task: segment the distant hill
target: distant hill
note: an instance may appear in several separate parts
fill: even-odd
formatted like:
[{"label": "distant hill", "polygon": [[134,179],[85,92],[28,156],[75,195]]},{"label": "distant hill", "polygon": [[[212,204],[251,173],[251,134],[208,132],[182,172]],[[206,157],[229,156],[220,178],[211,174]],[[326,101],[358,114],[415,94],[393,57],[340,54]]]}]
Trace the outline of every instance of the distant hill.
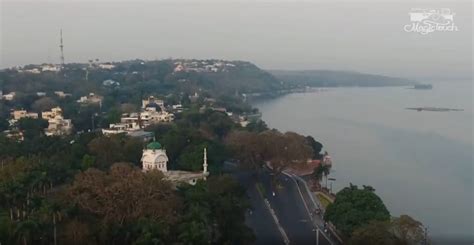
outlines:
[{"label": "distant hill", "polygon": [[177,91],[191,94],[201,91],[207,91],[215,96],[222,95],[232,95],[238,93],[256,93],[273,91],[282,89],[282,83],[269,73],[246,61],[231,61],[211,59],[204,60],[188,59],[168,59],[150,61],[136,60],[102,63],[93,62],[89,63],[74,63],[66,64],[64,70],[44,71],[45,67],[52,67],[56,68],[59,66],[46,64],[36,65],[28,65],[24,67],[0,70],[0,90],[27,93],[25,94],[40,92],[65,91],[71,93],[76,97],[93,92],[104,94],[111,88],[102,86],[105,80],[112,80],[120,84],[114,91],[119,92],[124,91],[130,94],[149,93],[155,93],[166,94]]},{"label": "distant hill", "polygon": [[347,71],[316,70],[315,70],[268,70],[271,74],[281,81],[290,84],[317,87],[326,87],[349,86],[373,87],[384,86],[397,86],[412,85],[416,82],[407,79],[378,75],[369,74]]}]

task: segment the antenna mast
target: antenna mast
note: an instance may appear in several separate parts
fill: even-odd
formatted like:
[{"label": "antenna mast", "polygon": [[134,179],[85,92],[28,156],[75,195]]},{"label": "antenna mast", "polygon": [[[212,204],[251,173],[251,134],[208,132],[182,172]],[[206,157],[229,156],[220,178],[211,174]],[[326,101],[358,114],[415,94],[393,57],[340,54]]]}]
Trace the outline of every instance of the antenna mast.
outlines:
[{"label": "antenna mast", "polygon": [[64,58],[64,54],[63,49],[64,45],[63,44],[62,29],[60,29],[60,47],[59,45],[61,54],[60,60],[61,58],[61,65],[63,69],[65,63]]}]

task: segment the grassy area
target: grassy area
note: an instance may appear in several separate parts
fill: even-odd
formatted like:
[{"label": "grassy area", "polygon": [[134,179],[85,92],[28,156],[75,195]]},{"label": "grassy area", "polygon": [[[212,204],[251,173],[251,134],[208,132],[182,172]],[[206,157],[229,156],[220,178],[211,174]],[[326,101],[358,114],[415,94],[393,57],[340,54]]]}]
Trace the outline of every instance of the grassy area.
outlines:
[{"label": "grassy area", "polygon": [[326,209],[327,207],[331,202],[330,200],[323,195],[319,193],[318,192],[317,196],[324,208]]}]

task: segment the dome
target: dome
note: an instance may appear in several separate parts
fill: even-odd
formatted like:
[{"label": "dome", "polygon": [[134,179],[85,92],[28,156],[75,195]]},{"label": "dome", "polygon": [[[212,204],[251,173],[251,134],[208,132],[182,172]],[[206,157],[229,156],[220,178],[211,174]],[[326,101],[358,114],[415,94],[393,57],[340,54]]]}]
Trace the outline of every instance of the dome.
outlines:
[{"label": "dome", "polygon": [[146,148],[149,149],[154,150],[161,149],[161,147],[162,147],[160,143],[156,141],[149,143]]}]

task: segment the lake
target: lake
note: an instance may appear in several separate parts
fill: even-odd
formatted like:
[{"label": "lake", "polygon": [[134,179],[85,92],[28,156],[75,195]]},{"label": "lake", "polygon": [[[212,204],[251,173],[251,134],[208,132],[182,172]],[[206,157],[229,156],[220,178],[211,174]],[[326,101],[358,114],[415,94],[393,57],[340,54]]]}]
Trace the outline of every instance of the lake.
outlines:
[{"label": "lake", "polygon": [[[324,149],[332,155],[334,165],[330,176],[336,179],[332,187],[336,191],[352,183],[359,186],[371,185],[382,199],[393,216],[407,214],[419,220],[428,227],[429,236],[436,240],[447,239],[473,239],[473,126],[472,81],[468,82],[435,82],[433,90],[416,90],[405,87],[351,88],[328,88],[319,92],[291,94],[275,99],[256,102],[254,105],[263,113],[263,118],[269,127],[285,131],[292,131],[312,136],[324,145]],[[444,112],[406,110],[407,107],[423,107],[423,106],[452,108],[464,110]]]}]

